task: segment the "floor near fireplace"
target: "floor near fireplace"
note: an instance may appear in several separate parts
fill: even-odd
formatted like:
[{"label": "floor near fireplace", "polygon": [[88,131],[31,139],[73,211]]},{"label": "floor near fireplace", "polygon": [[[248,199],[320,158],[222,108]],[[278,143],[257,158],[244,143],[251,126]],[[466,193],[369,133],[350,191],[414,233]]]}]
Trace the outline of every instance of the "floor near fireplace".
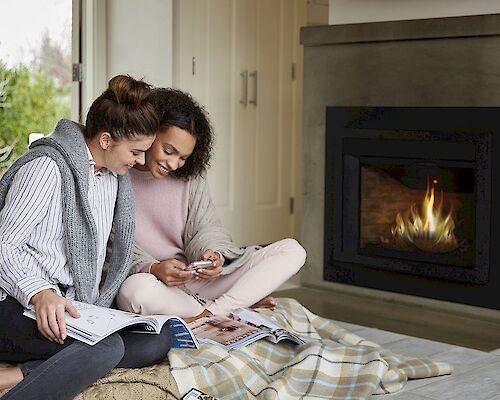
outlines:
[{"label": "floor near fireplace", "polygon": [[489,352],[500,348],[500,320],[487,320],[470,316],[456,315],[447,311],[430,309],[416,305],[388,301],[383,299],[379,299],[330,290],[317,289],[306,287],[295,288],[279,291],[273,294],[278,297],[291,297],[296,299],[307,308],[316,314],[327,318],[412,336]]},{"label": "floor near fireplace", "polygon": [[456,371],[450,376],[410,381],[400,393],[379,397],[402,400],[500,400],[500,322],[483,320],[451,314],[443,311],[427,310],[421,307],[362,297],[344,293],[301,287],[274,292],[273,296],[295,298],[314,313],[335,320],[338,324],[360,336],[377,343],[388,349],[403,355],[432,358],[437,361],[444,361],[452,363]]}]

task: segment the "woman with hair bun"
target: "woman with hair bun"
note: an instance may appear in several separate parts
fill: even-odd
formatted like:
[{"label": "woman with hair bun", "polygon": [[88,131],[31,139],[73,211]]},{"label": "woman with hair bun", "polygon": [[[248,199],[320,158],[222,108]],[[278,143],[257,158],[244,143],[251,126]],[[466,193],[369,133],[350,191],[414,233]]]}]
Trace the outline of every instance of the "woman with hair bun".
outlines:
[{"label": "woman with hair bun", "polygon": [[[130,170],[136,205],[136,253],[134,259],[134,266],[137,273],[126,279],[117,296],[117,305],[124,310],[147,314],[176,314],[188,321],[213,314],[225,314],[236,308],[255,306],[273,307],[277,304],[269,295],[299,270],[305,262],[306,252],[295,239],[284,239],[264,247],[252,246],[241,248],[233,243],[230,236],[221,224],[211,198],[205,174],[211,156],[213,132],[205,112],[188,94],[174,89],[154,89],[154,101],[160,123],[160,130],[152,146],[146,153],[146,163]],[[188,264],[199,260],[209,260],[210,265],[196,270],[188,268]]]},{"label": "woman with hair bun", "polygon": [[[118,332],[91,346],[67,337],[65,312],[76,318],[80,317],[71,300],[109,307],[128,273],[134,240],[133,198],[128,171],[137,164],[144,164],[146,151],[154,141],[159,125],[152,101],[150,84],[125,76],[117,76],[109,81],[109,86],[91,105],[85,127],[68,120],[60,120],[52,134],[31,144],[30,149],[3,175],[0,185],[0,361],[17,362],[19,366],[0,369],[0,390],[10,389],[3,399],[70,399],[115,367],[142,367],[163,361],[170,347],[170,332],[166,326],[159,335],[144,335]],[[111,228],[114,232],[113,248],[106,277],[101,281],[106,248]],[[36,322],[24,316],[22,311],[28,307],[35,307]]]}]

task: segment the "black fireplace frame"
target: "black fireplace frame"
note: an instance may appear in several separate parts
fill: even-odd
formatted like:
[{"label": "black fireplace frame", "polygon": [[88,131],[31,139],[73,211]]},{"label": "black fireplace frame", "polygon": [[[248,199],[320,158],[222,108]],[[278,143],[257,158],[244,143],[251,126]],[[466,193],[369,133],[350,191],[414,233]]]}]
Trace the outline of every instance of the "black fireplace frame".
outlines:
[{"label": "black fireplace frame", "polygon": [[[377,269],[432,278],[478,284],[487,284],[489,275],[491,243],[490,237],[491,227],[491,136],[495,128],[495,117],[500,115],[500,108],[437,107],[327,107],[325,172],[324,279],[346,283],[356,283],[356,277],[363,273],[364,269]],[[402,158],[414,158],[432,162],[438,166],[460,166],[474,169],[476,202],[475,261],[473,266],[451,265],[362,254],[359,250],[360,235],[359,230],[360,190],[360,159],[372,156],[390,158],[399,153]]]}]

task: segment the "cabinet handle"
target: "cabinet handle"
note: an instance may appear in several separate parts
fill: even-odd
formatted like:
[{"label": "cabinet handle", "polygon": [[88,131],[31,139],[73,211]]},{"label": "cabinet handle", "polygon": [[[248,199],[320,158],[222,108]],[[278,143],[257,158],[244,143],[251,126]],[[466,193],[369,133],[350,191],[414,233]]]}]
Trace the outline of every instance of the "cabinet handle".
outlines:
[{"label": "cabinet handle", "polygon": [[248,71],[246,70],[242,72],[241,71],[240,75],[242,79],[242,96],[240,100],[240,104],[247,106],[248,100]]},{"label": "cabinet handle", "polygon": [[258,78],[257,71],[255,71],[249,74],[250,79],[251,78],[253,78],[253,99],[249,101],[250,104],[254,104],[256,107],[257,103],[257,94],[258,82]]}]

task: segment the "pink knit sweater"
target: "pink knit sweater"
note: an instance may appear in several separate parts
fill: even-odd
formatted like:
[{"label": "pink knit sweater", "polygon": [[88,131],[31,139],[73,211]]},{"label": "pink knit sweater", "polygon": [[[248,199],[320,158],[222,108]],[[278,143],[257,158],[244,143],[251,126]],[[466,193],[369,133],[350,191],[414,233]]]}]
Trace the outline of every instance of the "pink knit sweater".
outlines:
[{"label": "pink knit sweater", "polygon": [[[150,172],[145,172],[135,169],[131,169],[130,173],[134,195],[136,224],[135,240],[139,246],[152,256],[158,260],[176,259],[186,263],[186,258],[184,252],[183,235],[188,215],[189,181],[168,176],[161,179],[154,179]],[[147,272],[148,265],[140,267],[140,272]]]}]

